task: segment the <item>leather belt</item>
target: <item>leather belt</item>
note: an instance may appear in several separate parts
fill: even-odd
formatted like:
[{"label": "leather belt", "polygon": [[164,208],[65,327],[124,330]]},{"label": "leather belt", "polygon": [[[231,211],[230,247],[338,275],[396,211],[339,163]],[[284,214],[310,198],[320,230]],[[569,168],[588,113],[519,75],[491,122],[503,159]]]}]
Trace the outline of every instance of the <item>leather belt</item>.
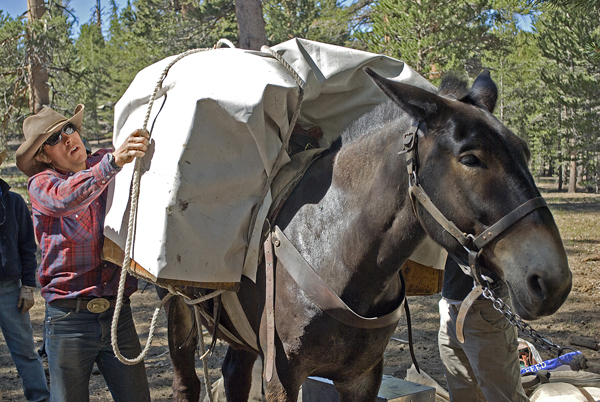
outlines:
[{"label": "leather belt", "polygon": [[[77,312],[81,310],[86,310],[93,313],[102,313],[111,308],[115,307],[117,299],[114,295],[109,297],[86,298],[66,299],[61,299],[50,302],[50,306],[71,309],[75,309]],[[123,303],[128,304],[130,301],[128,297],[123,297]]]}]

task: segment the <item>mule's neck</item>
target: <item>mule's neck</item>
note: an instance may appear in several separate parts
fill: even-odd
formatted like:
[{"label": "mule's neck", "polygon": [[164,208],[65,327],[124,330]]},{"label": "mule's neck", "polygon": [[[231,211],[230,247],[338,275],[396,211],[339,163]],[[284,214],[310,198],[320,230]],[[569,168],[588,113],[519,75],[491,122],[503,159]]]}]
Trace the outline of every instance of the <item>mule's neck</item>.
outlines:
[{"label": "mule's neck", "polygon": [[[329,166],[330,174],[317,180],[317,175],[309,176],[298,193],[308,194],[318,192],[319,184],[310,182],[314,180],[328,182],[322,196],[307,202],[308,195],[302,201],[302,205],[284,230],[296,247],[319,274],[357,313],[369,316],[383,311],[396,302],[400,286],[397,274],[402,265],[420,243],[425,235],[414,214],[407,191],[408,182],[404,155],[399,155],[403,130],[408,129],[410,122],[400,121],[364,135],[343,146],[337,154],[321,162],[325,166]],[[298,200],[290,199],[293,204]]]},{"label": "mule's neck", "polygon": [[402,149],[401,136],[409,128],[411,123],[406,119],[401,119],[385,126],[370,135],[365,135],[341,149],[336,158],[333,172],[332,189],[338,189],[339,204],[344,205],[348,219],[346,232],[354,235],[340,239],[346,252],[345,263],[349,269],[354,269],[360,277],[366,266],[375,265],[378,274],[386,276],[393,275],[398,271],[401,265],[412,253],[424,237],[424,233],[414,213],[408,192],[408,181],[405,154],[398,154]]}]

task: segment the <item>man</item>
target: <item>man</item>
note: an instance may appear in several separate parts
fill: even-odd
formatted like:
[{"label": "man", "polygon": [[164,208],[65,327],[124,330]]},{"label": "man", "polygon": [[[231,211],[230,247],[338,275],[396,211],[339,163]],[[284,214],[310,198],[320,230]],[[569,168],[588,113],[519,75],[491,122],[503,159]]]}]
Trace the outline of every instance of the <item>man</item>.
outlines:
[{"label": "man", "polygon": [[473,279],[464,273],[452,258],[448,258],[445,268],[442,298],[439,303],[440,319],[440,327],[438,338],[440,354],[448,384],[450,401],[459,402],[465,401],[486,402],[520,402],[529,401],[521,385],[517,331],[493,305],[491,301],[482,297],[476,300],[468,311],[464,324],[464,343],[458,342],[456,325],[457,317],[461,304],[473,287]]},{"label": "man", "polygon": [[[23,127],[25,141],[16,152],[17,167],[30,177],[28,187],[32,205],[35,233],[42,251],[41,267],[38,275],[46,305],[45,329],[46,333],[45,349],[48,356],[52,401],[80,402],[89,400],[89,379],[95,362],[103,376],[115,401],[132,402],[150,400],[144,363],[126,365],[117,360],[111,347],[111,326],[120,277],[120,267],[100,259],[104,240],[103,232],[107,186],[124,165],[145,154],[149,143],[147,131],[135,130],[116,151],[104,149],[88,156],[79,132],[81,128],[84,106],[79,104],[70,120],[48,107],[24,120]],[[128,297],[137,289],[137,280],[130,276],[125,283],[124,300],[118,326],[119,349],[126,358],[135,358],[141,353],[141,348],[132,318]]]},{"label": "man", "polygon": [[[33,333],[28,310],[32,308],[34,304],[35,275],[37,267],[36,253],[37,247],[30,213],[25,202],[21,196],[9,191],[10,186],[0,178],[0,326],[10,353],[21,379],[24,394],[28,401],[50,401],[46,378],[42,362],[34,346]],[[4,158],[4,154],[0,154],[0,166]]]}]

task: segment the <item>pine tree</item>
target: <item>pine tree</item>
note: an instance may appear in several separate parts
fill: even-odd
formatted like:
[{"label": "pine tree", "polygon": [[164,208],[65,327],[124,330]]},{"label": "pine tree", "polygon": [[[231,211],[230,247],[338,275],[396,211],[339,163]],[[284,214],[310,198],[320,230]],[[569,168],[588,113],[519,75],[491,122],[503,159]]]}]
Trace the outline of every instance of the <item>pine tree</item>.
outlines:
[{"label": "pine tree", "polygon": [[[23,135],[21,130],[23,119],[29,114],[38,110],[43,104],[47,104],[60,111],[73,110],[77,101],[71,98],[68,88],[72,81],[72,68],[75,58],[71,36],[72,32],[72,24],[60,0],[46,3],[46,11],[37,20],[27,21],[26,16],[12,18],[2,13],[0,15],[0,40],[2,44],[0,48],[0,87],[2,91],[2,124],[0,134],[0,149],[8,138],[20,139]],[[36,93],[32,94],[30,84],[32,82],[29,73],[31,64],[44,68],[48,75],[42,78],[44,89],[44,97],[36,97]],[[30,106],[30,97],[32,101],[32,110]]]},{"label": "pine tree", "polygon": [[385,54],[404,61],[419,73],[430,79],[438,79],[442,72],[453,70],[464,70],[470,59],[481,51],[486,39],[486,33],[489,28],[486,23],[491,6],[488,0],[380,0],[372,6],[370,14],[370,29],[356,33],[357,37],[364,42],[371,51]]},{"label": "pine tree", "polygon": [[352,17],[352,12],[357,7],[347,7],[334,0],[267,0],[263,4],[265,14],[266,28],[269,44],[274,45],[295,38],[301,38],[339,45],[347,45],[350,39],[349,24]]},{"label": "pine tree", "polygon": [[541,78],[553,99],[552,109],[558,120],[557,137],[559,141],[559,168],[569,170],[569,192],[575,192],[577,183],[583,179],[591,179],[598,183],[600,123],[600,69],[585,48],[585,44],[599,40],[599,20],[594,18],[589,18],[589,14],[579,9],[552,8],[543,13],[536,27],[539,33],[539,45],[546,62],[546,67],[541,73]]}]

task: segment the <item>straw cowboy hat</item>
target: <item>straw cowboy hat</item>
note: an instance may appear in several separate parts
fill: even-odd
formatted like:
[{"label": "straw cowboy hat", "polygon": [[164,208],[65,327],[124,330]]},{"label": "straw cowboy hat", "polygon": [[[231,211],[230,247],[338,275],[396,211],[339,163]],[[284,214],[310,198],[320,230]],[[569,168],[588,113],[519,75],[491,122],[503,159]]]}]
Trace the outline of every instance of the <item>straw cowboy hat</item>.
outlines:
[{"label": "straw cowboy hat", "polygon": [[30,177],[41,171],[46,166],[35,160],[35,157],[38,151],[51,134],[61,129],[68,123],[74,124],[78,129],[81,127],[84,108],[84,104],[78,104],[75,109],[73,116],[69,119],[49,107],[45,107],[35,115],[30,116],[23,121],[23,132],[25,137],[25,141],[15,152],[17,168]]}]

